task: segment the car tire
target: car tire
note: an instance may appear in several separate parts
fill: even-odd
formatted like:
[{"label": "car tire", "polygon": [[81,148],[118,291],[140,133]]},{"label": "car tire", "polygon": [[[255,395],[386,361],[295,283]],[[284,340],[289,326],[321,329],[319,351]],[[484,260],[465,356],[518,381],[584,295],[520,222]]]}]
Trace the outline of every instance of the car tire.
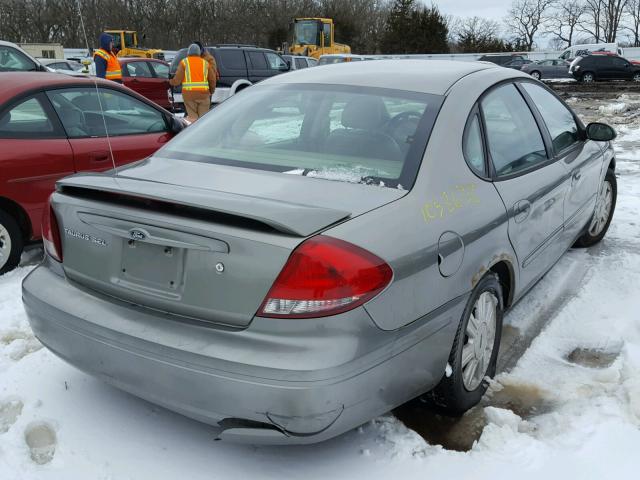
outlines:
[{"label": "car tire", "polygon": [[[488,273],[478,283],[473,290],[465,308],[455,336],[448,362],[451,369],[428,395],[428,399],[443,413],[451,415],[460,415],[479,403],[488,386],[486,379],[495,375],[502,328],[503,304],[502,288],[498,278],[494,273]],[[485,315],[479,312],[492,304],[494,330],[492,335]],[[472,331],[479,335],[476,342],[470,335]],[[474,366],[475,361],[475,375],[470,371]],[[485,316],[483,321],[477,315]],[[470,325],[472,315],[475,321]],[[481,323],[472,327],[477,321]],[[487,353],[489,346],[492,350]]]},{"label": "car tire", "polygon": [[640,82],[640,72],[636,73],[635,73],[632,78],[632,81],[636,82]]},{"label": "car tire", "polygon": [[580,78],[580,81],[584,83],[591,83],[595,82],[595,75],[591,72],[586,72],[582,74]]},{"label": "car tire", "polygon": [[599,190],[595,209],[592,217],[584,233],[578,238],[573,247],[580,247],[584,248],[592,246],[601,241],[607,232],[613,217],[615,209],[617,197],[617,181],[613,170],[608,169],[603,182]]},{"label": "car tire", "polygon": [[537,80],[541,80],[541,73],[538,71],[533,71],[529,74],[532,75],[530,76]]},{"label": "car tire", "polygon": [[13,270],[19,263],[24,244],[22,233],[18,224],[14,218],[4,211],[0,210],[0,275]]}]

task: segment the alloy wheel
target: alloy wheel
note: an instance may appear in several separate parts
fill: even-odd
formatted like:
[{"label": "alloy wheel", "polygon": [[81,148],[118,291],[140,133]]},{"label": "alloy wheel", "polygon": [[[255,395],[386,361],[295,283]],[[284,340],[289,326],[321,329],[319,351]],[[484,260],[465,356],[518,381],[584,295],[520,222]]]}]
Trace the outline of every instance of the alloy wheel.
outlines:
[{"label": "alloy wheel", "polygon": [[11,253],[12,245],[11,238],[8,230],[4,225],[0,224],[0,270],[6,264],[9,259]]},{"label": "alloy wheel", "polygon": [[594,78],[592,74],[590,73],[586,73],[588,74],[584,74],[582,78],[582,81],[586,83],[592,83],[594,80]]},{"label": "alloy wheel", "polygon": [[492,293],[486,290],[477,298],[468,321],[465,333],[465,342],[463,346],[461,363],[463,384],[467,391],[473,391],[477,389],[486,375],[493,352],[496,333],[497,312],[498,298]]},{"label": "alloy wheel", "polygon": [[602,185],[597,199],[594,214],[588,231],[591,236],[596,237],[602,232],[610,216],[613,202],[613,190],[610,182],[605,180]]},{"label": "alloy wheel", "polygon": [[540,80],[541,76],[539,72],[535,71],[531,73],[531,75],[534,79],[539,80]]}]

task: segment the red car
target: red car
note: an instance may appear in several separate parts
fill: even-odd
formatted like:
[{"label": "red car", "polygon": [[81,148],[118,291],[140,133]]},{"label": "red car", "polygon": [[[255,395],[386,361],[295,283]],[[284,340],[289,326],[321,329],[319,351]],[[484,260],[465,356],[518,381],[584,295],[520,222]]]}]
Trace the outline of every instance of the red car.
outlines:
[{"label": "red car", "polygon": [[98,79],[51,73],[8,72],[0,74],[0,275],[18,264],[24,241],[40,239],[42,211],[59,178],[81,171],[103,171],[138,160],[150,155],[169,140],[184,127],[184,123],[165,110],[138,94],[114,82]]},{"label": "red car", "polygon": [[123,84],[166,109],[170,110],[172,106],[169,96],[170,87],[168,83],[169,73],[169,64],[161,60],[142,58],[120,58],[120,62],[122,69],[123,79]]}]

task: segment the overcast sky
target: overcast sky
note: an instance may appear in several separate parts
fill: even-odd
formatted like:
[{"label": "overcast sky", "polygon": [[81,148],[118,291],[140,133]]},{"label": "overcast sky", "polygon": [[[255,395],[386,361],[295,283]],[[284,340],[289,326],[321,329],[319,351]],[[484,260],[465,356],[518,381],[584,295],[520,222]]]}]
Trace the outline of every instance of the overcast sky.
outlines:
[{"label": "overcast sky", "polygon": [[[435,0],[433,3],[437,5],[442,13],[462,17],[471,17],[476,16],[488,18],[501,22],[506,15],[507,11],[511,4],[511,0]],[[428,0],[422,0],[428,5],[432,2]]]}]

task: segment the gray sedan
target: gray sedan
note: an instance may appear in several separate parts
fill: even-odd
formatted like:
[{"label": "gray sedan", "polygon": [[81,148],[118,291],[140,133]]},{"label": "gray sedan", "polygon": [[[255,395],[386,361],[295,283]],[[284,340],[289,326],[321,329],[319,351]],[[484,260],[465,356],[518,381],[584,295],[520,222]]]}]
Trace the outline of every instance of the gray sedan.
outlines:
[{"label": "gray sedan", "polygon": [[521,70],[522,72],[530,74],[534,78],[539,80],[544,79],[572,78],[569,73],[569,69],[570,63],[562,59],[553,59],[549,60],[545,60],[524,65]]},{"label": "gray sedan", "polygon": [[574,113],[548,89],[521,72],[488,64],[439,61],[389,60],[302,70],[267,80],[223,103],[147,159],[115,171],[71,176],[58,183],[43,221],[46,260],[23,281],[23,301],[33,330],[46,347],[73,365],[124,390],[214,426],[221,439],[260,443],[313,443],[341,434],[419,395],[452,414],[461,414],[479,401],[495,371],[503,316],[572,245],[587,247],[601,241],[611,221],[616,202],[615,160],[610,142],[616,133],[603,123],[584,126]]}]

